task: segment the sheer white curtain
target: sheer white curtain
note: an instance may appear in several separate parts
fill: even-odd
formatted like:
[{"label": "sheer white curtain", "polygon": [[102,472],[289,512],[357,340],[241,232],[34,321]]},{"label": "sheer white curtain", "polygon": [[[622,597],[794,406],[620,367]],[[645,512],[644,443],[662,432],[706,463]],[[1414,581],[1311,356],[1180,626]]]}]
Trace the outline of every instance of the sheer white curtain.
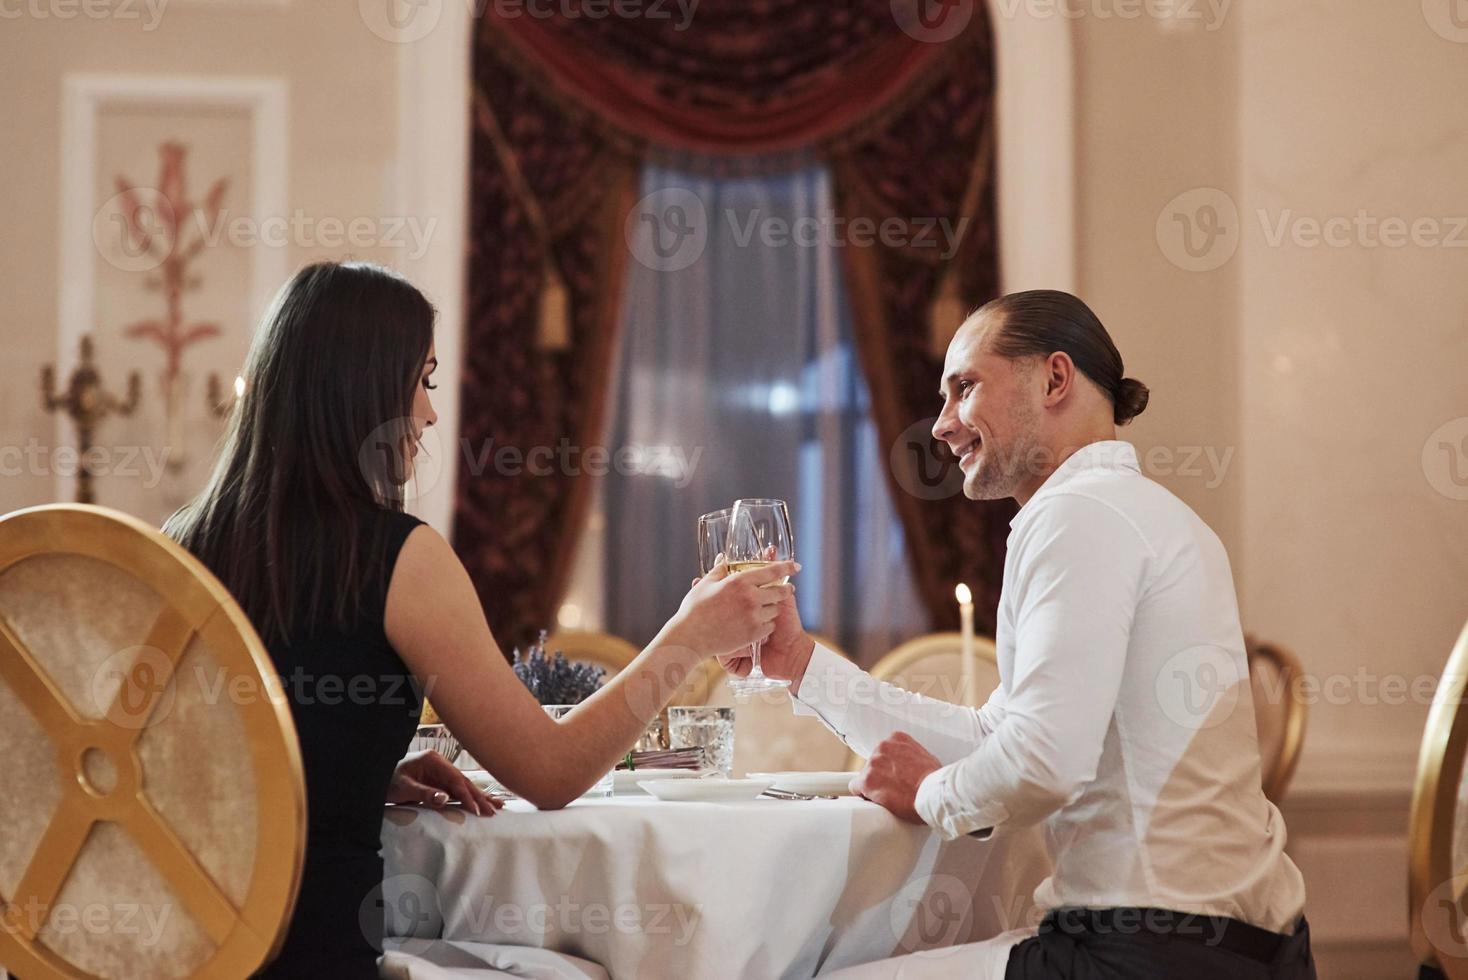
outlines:
[{"label": "sheer white curtain", "polygon": [[902,531],[889,499],[885,450],[879,446],[852,337],[833,226],[829,175],[819,166],[766,177],[721,179],[654,165],[642,177],[644,195],[677,187],[696,195],[706,214],[707,244],[697,261],[678,271],[658,271],[631,261],[613,392],[610,447],[646,450],[637,473],[613,472],[604,480],[605,548],[604,610],[607,630],[639,643],[649,640],[676,606],[697,568],[694,528],[699,514],[726,506],[736,497],[776,497],[790,501],[802,571],[797,583],[802,617],[809,628],[833,637],[858,659],[868,663],[899,641],[926,630],[926,619],[912,584]]}]

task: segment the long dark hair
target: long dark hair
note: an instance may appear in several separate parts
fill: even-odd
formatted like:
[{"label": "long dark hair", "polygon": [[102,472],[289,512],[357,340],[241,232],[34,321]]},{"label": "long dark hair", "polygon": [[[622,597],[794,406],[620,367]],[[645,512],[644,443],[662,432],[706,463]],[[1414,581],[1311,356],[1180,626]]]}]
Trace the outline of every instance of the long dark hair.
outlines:
[{"label": "long dark hair", "polygon": [[246,362],[244,394],[233,409],[218,461],[203,492],[166,522],[164,531],[192,551],[232,593],[268,644],[289,639],[300,625],[328,622],[346,630],[356,621],[371,578],[388,574],[372,557],[385,539],[383,512],[402,510],[402,485],[408,477],[412,404],[433,339],[434,307],[413,285],[385,268],[363,263],[322,263],[305,267],[281,290],[255,336]]},{"label": "long dark hair", "polygon": [[1065,352],[1081,372],[1101,389],[1113,403],[1115,424],[1125,425],[1147,408],[1149,388],[1137,379],[1124,377],[1123,360],[1107,331],[1093,311],[1076,296],[1058,290],[1031,290],[1001,296],[982,307],[975,315],[997,314],[1001,318],[989,343],[994,352],[1008,358],[1035,356],[1047,357],[1054,352]]}]

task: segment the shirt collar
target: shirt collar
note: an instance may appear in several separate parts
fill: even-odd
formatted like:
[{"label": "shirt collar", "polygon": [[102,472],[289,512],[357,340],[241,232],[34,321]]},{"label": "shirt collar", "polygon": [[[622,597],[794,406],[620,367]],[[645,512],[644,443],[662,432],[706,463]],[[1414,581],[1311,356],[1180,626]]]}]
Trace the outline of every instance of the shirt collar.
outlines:
[{"label": "shirt collar", "polygon": [[[1135,448],[1129,443],[1118,440],[1104,440],[1085,445],[1073,453],[1056,468],[1030,499],[1032,501],[1042,493],[1058,488],[1086,473],[1104,471],[1141,473]],[[1009,523],[1012,528],[1030,502],[1027,502]]]}]

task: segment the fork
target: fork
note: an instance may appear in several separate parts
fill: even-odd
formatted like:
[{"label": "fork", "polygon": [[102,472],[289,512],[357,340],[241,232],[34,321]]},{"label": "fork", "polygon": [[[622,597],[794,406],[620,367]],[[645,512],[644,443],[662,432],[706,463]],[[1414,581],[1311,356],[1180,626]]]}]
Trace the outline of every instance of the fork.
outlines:
[{"label": "fork", "polygon": [[806,801],[819,799],[832,800],[839,798],[833,795],[803,794],[790,791],[779,790],[771,788],[765,791],[762,796],[780,800]]}]

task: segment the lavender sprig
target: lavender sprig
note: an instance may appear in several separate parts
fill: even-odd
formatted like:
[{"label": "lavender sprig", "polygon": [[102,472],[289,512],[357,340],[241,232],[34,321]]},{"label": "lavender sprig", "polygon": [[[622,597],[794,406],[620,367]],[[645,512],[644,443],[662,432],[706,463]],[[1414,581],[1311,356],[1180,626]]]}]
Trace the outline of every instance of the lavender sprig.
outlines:
[{"label": "lavender sprig", "polygon": [[524,654],[517,647],[514,653],[514,672],[541,705],[569,705],[581,703],[599,688],[605,675],[605,669],[593,665],[568,661],[560,650],[548,655],[545,650],[546,632],[540,631],[538,641]]}]

